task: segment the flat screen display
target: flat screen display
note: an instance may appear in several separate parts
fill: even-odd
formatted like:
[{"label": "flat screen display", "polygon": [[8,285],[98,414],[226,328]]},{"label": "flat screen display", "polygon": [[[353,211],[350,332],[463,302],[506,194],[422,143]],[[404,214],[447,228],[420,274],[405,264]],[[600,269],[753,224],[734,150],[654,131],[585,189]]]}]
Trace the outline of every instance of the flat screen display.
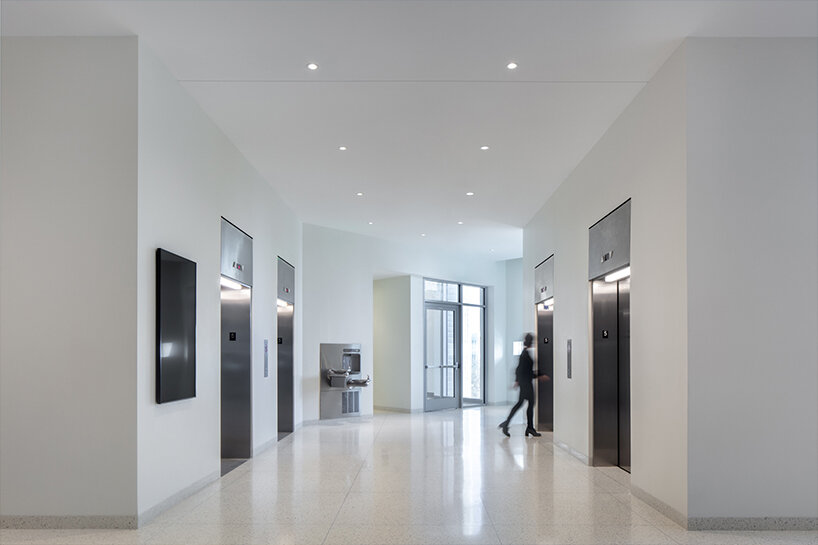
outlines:
[{"label": "flat screen display", "polygon": [[196,393],[196,263],[160,248],[156,252],[157,287],[156,402],[162,403],[195,397]]}]

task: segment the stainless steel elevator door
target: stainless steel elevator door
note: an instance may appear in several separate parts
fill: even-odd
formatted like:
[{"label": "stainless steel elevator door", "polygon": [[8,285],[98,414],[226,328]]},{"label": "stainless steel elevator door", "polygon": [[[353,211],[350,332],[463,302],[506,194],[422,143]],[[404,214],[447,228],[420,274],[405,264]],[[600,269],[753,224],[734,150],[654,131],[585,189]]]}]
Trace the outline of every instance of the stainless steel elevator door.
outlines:
[{"label": "stainless steel elevator door", "polygon": [[537,304],[537,333],[537,367],[539,372],[547,375],[552,380],[543,380],[537,381],[537,426],[538,430],[553,431],[554,416],[553,395],[553,306],[549,306],[546,311],[543,304]]},{"label": "stainless steel elevator door", "polygon": [[251,288],[233,289],[222,286],[221,292],[221,458],[248,458],[252,456],[251,367]]},{"label": "stainless steel elevator door", "polygon": [[293,321],[294,317],[294,268],[279,257],[278,262],[278,290],[279,298],[277,308],[277,387],[278,438],[281,439],[285,435],[294,431],[294,369],[293,365],[294,329]]},{"label": "stainless steel elevator door", "polygon": [[629,321],[630,315],[629,298],[630,278],[615,282],[597,280],[592,283],[593,335],[593,465],[613,465],[630,472],[631,434],[630,407],[630,332]]},{"label": "stainless steel elevator door", "polygon": [[617,284],[596,280],[592,284],[593,317],[593,465],[618,465],[619,424],[618,419],[618,386],[619,376],[618,372],[617,311]]}]

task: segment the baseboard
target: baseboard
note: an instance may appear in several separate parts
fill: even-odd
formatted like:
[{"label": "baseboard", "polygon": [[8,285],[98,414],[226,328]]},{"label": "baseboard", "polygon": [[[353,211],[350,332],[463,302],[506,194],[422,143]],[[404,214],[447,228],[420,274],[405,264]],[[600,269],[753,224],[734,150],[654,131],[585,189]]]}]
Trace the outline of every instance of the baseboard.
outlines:
[{"label": "baseboard", "polygon": [[778,531],[805,531],[818,530],[818,518],[812,517],[691,517],[687,519],[687,530],[706,530],[759,531],[763,530]]},{"label": "baseboard", "polygon": [[380,411],[398,413],[410,414],[411,413],[419,413],[423,412],[423,409],[410,409],[391,407],[383,406],[374,406],[374,409]]},{"label": "baseboard", "polygon": [[141,527],[148,523],[162,513],[177,504],[198,492],[208,485],[216,481],[220,478],[220,471],[217,471],[199,480],[152,507],[144,511],[138,516],[137,527]]},{"label": "baseboard", "polygon": [[101,515],[81,516],[4,516],[0,516],[0,528],[5,529],[136,529],[138,525],[138,516],[105,516]]},{"label": "baseboard", "polygon": [[553,444],[562,450],[563,450],[579,460],[586,465],[591,465],[588,456],[578,451],[572,447],[562,442],[557,440],[553,440]]},{"label": "baseboard", "polygon": [[631,484],[631,492],[635,497],[644,502],[657,511],[674,522],[678,524],[683,528],[692,529],[689,526],[690,519],[672,507],[635,485]]},{"label": "baseboard", "polygon": [[259,455],[273,446],[278,443],[278,438],[276,434],[276,437],[272,438],[266,442],[254,448],[253,453],[253,458]]}]

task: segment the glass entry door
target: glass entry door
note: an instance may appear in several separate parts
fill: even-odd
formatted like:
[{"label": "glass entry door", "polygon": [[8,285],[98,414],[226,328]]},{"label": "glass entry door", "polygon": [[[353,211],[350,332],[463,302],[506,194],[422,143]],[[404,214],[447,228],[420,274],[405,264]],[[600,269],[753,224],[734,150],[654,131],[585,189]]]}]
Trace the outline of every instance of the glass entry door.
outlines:
[{"label": "glass entry door", "polygon": [[455,305],[435,305],[427,303],[425,311],[426,315],[425,336],[425,411],[431,411],[450,408],[458,408],[460,404],[460,378],[459,307]]}]

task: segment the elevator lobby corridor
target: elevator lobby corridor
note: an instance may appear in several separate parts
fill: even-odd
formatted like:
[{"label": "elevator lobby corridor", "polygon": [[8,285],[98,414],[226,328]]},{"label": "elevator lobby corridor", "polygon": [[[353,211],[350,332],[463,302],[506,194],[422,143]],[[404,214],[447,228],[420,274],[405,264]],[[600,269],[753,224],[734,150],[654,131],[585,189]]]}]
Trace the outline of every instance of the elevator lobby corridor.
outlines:
[{"label": "elevator lobby corridor", "polygon": [[371,418],[324,422],[303,428],[138,530],[0,530],[1,544],[164,544],[173,545],[228,544],[518,544],[775,544],[818,543],[818,532],[688,532],[628,493],[627,474],[616,468],[590,468],[551,444],[551,434],[525,439],[519,415],[511,427],[512,437],[507,440],[496,427],[507,413],[509,407],[484,407],[424,414],[380,413]]}]

